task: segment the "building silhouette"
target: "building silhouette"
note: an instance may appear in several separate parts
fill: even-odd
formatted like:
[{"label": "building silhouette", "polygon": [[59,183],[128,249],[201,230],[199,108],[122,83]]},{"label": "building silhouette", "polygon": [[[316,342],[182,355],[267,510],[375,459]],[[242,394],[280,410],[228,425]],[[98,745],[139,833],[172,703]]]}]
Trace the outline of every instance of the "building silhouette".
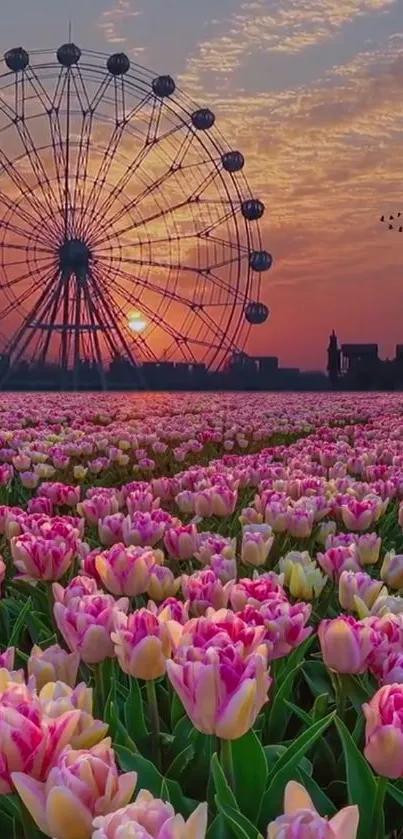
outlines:
[{"label": "building silhouette", "polygon": [[327,370],[329,383],[332,388],[346,390],[394,390],[403,388],[403,345],[397,345],[394,360],[383,360],[379,358],[379,349],[376,343],[350,343],[342,344],[339,348],[337,336],[334,331],[330,334],[327,355]]}]

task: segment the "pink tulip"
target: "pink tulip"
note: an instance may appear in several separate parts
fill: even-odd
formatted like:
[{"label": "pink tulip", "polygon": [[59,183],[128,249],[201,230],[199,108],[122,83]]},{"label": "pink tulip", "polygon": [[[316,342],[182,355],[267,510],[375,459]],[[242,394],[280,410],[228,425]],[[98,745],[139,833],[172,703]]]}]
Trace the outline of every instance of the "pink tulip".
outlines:
[{"label": "pink tulip", "polygon": [[359,810],[356,805],[347,807],[341,810],[329,821],[318,814],[310,797],[304,788],[294,780],[286,785],[284,800],[284,813],[268,826],[267,839],[356,839],[359,821]]},{"label": "pink tulip", "polygon": [[256,652],[263,642],[265,637],[265,628],[261,626],[250,626],[231,610],[221,609],[217,611],[208,610],[208,616],[192,619],[185,623],[178,646],[181,650],[190,647],[206,650],[210,647],[225,647],[233,645],[242,658],[246,658],[251,652]]},{"label": "pink tulip", "polygon": [[[18,521],[19,518],[25,516],[25,511],[18,507],[11,507],[4,505],[0,505],[0,534],[3,535],[7,532],[7,521],[12,520]],[[21,531],[19,528],[16,534],[12,533],[8,537],[9,539],[13,535],[18,535]]]},{"label": "pink tulip", "polygon": [[25,581],[55,581],[61,578],[70,567],[74,557],[74,547],[67,542],[45,539],[27,533],[12,538],[10,547],[14,564],[19,572],[18,578]]},{"label": "pink tulip", "polygon": [[149,601],[147,605],[148,609],[158,616],[161,621],[174,621],[182,625],[184,625],[189,619],[188,605],[178,600],[174,597],[168,597],[157,607],[153,601]]},{"label": "pink tulip", "polygon": [[167,566],[154,565],[150,571],[150,576],[147,589],[147,593],[155,602],[160,602],[166,599],[166,598],[175,596],[181,584],[181,578],[175,578],[173,573]]},{"label": "pink tulip", "polygon": [[324,553],[317,553],[317,559],[318,563],[324,572],[333,580],[337,580],[343,571],[352,571],[357,572],[361,570],[357,551],[355,545],[328,548]]},{"label": "pink tulip", "polygon": [[294,507],[289,509],[286,516],[286,528],[289,534],[295,538],[300,539],[308,538],[312,532],[314,521],[314,514],[311,510],[307,510],[300,508]]},{"label": "pink tulip", "polygon": [[340,574],[338,592],[340,604],[343,609],[350,611],[356,611],[355,597],[359,598],[370,610],[382,590],[383,583],[371,577],[364,572],[344,571]]},{"label": "pink tulip", "polygon": [[135,512],[132,517],[128,516],[124,519],[122,526],[123,540],[126,546],[131,546],[154,547],[163,537],[166,527],[165,522],[153,517],[151,513],[147,513]]},{"label": "pink tulip", "polygon": [[269,525],[250,525],[243,528],[241,548],[241,563],[255,567],[263,566],[266,562],[274,541],[274,536],[271,535],[272,531]]},{"label": "pink tulip", "polygon": [[237,575],[237,565],[236,558],[226,558],[221,554],[211,556],[210,568],[223,585],[231,581],[235,582]]},{"label": "pink tulip", "polygon": [[15,656],[15,647],[10,647],[0,654],[0,669],[4,669],[9,671],[13,671]]},{"label": "pink tulip", "polygon": [[237,490],[232,490],[224,486],[214,486],[211,491],[211,495],[212,515],[223,518],[232,515],[235,510],[237,502],[238,494]]},{"label": "pink tulip", "polygon": [[160,504],[160,499],[154,497],[152,491],[137,490],[130,493],[126,498],[126,503],[130,517],[137,511],[144,512],[150,512],[154,509],[158,508]]},{"label": "pink tulip", "polygon": [[324,663],[329,669],[341,674],[363,674],[368,667],[370,657],[379,642],[375,632],[369,625],[343,615],[334,619],[321,621],[318,630],[318,634]]},{"label": "pink tulip", "polygon": [[73,710],[79,711],[79,717],[77,725],[69,745],[74,749],[88,749],[100,742],[107,735],[108,725],[99,720],[93,719],[93,692],[83,682],[73,689],[61,681],[56,681],[45,684],[39,694],[39,699],[43,712],[47,718],[57,719],[67,712]]},{"label": "pink tulip", "polygon": [[28,675],[35,678],[36,691],[40,691],[47,683],[60,681],[73,688],[76,683],[80,658],[78,652],[68,653],[57,644],[43,650],[38,646],[34,645],[27,663]]},{"label": "pink tulip", "polygon": [[[124,615],[119,616],[116,629],[111,635],[114,646],[114,650],[122,670],[130,676],[147,680],[153,680],[164,675],[166,668],[166,661],[172,654],[172,644],[170,628],[171,622],[160,621],[157,616],[147,609],[143,608],[128,616]],[[176,633],[178,638],[182,630],[178,623]]]},{"label": "pink tulip", "polygon": [[266,658],[261,652],[252,654],[244,660],[233,645],[222,648],[210,647],[203,651],[192,647],[180,649],[174,660],[167,661],[167,673],[172,686],[177,693],[194,727],[202,733],[215,735],[226,740],[238,739],[252,727],[261,709],[268,699],[267,695],[271,683]]},{"label": "pink tulip", "polygon": [[60,756],[57,763],[51,770],[44,784],[21,772],[13,772],[13,783],[22,800],[39,828],[45,835],[54,839],[92,839],[92,823],[95,816],[106,815],[126,805],[132,796],[137,778],[134,772],[118,775],[114,754],[110,746],[110,739],[106,740],[91,749],[75,751],[67,747]]},{"label": "pink tulip", "polygon": [[257,608],[263,603],[269,600],[283,600],[288,603],[285,592],[282,586],[282,578],[273,572],[269,572],[251,579],[247,578],[240,579],[232,588],[230,599],[232,608],[237,612],[241,610],[247,605],[251,605]]},{"label": "pink tulip", "polygon": [[89,524],[93,525],[97,525],[99,520],[117,513],[119,512],[119,502],[116,496],[112,496],[101,494],[93,495],[89,500],[88,498],[77,504],[77,511],[79,515],[85,517]]},{"label": "pink tulip", "polygon": [[150,581],[150,573],[155,563],[153,551],[134,546],[128,547],[122,544],[116,544],[108,550],[99,553],[95,560],[95,567],[104,588],[116,596],[125,596],[133,597],[146,592]]},{"label": "pink tulip", "polygon": [[194,556],[198,546],[198,533],[195,525],[190,524],[186,526],[171,528],[166,530],[164,538],[164,544],[168,552],[169,556],[177,560],[185,560],[190,559]]},{"label": "pink tulip", "polygon": [[175,498],[175,502],[180,512],[184,514],[190,515],[194,513],[194,493],[189,490],[185,490],[177,494]]},{"label": "pink tulip", "polygon": [[403,653],[396,651],[385,654],[385,650],[381,647],[371,658],[370,667],[369,669],[381,685],[403,684]]},{"label": "pink tulip", "polygon": [[284,533],[288,528],[289,519],[288,516],[288,504],[284,501],[274,501],[274,500],[267,503],[264,510],[264,521],[271,526],[274,533]]},{"label": "pink tulip", "polygon": [[403,554],[397,554],[393,549],[385,554],[380,573],[381,577],[390,588],[399,589],[403,587]]},{"label": "pink tulip", "polygon": [[79,719],[79,711],[66,712],[58,720],[50,720],[44,714],[39,701],[35,696],[30,694],[25,685],[11,684],[0,698],[0,795],[12,793],[13,789],[11,777],[13,772],[27,772],[32,779],[45,780],[49,771],[54,764],[62,750],[74,735]]},{"label": "pink tulip", "polygon": [[106,547],[110,547],[115,544],[123,541],[123,523],[125,519],[124,514],[119,512],[112,515],[105,516],[103,519],[98,521],[98,533],[101,544]]},{"label": "pink tulip", "polygon": [[260,604],[257,608],[249,604],[237,615],[250,627],[264,626],[265,630],[264,640],[267,646],[269,660],[274,660],[289,654],[291,650],[301,645],[312,634],[312,628],[306,626],[311,614],[312,607],[308,604],[300,602],[292,605],[284,598],[268,600]]},{"label": "pink tulip", "polygon": [[126,613],[130,603],[126,597],[116,601],[111,595],[92,594],[84,596],[79,599],[73,599],[67,606],[57,601],[54,606],[54,615],[57,626],[70,650],[79,652],[81,659],[88,664],[95,664],[114,656],[113,644],[111,640],[111,633],[114,629],[119,610]]},{"label": "pink tulip", "polygon": [[401,778],[403,774],[403,684],[388,684],[378,690],[369,703],[362,705],[366,721],[366,729],[365,734],[366,742],[364,752],[366,758],[377,774],[393,779]]},{"label": "pink tulip", "polygon": [[372,501],[359,501],[352,498],[348,503],[340,505],[341,515],[343,523],[348,530],[355,531],[364,531],[368,529],[375,520],[376,514],[375,506]]},{"label": "pink tulip", "polygon": [[233,584],[233,580],[223,585],[215,574],[213,570],[209,569],[204,570],[194,572],[191,576],[185,575],[182,576],[182,591],[185,599],[189,606],[191,612],[197,616],[203,615],[208,607],[212,607],[217,610],[227,607],[229,598]]},{"label": "pink tulip", "polygon": [[226,537],[207,531],[198,533],[197,540],[197,550],[194,557],[199,560],[202,564],[207,565],[211,563],[212,557],[221,554],[227,558],[232,558],[236,547],[236,541]]},{"label": "pink tulip", "polygon": [[96,581],[90,577],[82,575],[72,579],[65,589],[60,583],[55,583],[52,588],[54,600],[66,606],[70,606],[76,599],[77,603],[82,598],[89,595],[104,594],[97,589]]},{"label": "pink tulip", "polygon": [[48,498],[44,496],[39,496],[29,500],[27,506],[28,514],[43,514],[49,516],[53,516],[53,502]]},{"label": "pink tulip", "polygon": [[0,464],[0,486],[7,486],[12,481],[14,474],[14,470],[12,465],[6,463]]},{"label": "pink tulip", "polygon": [[355,543],[359,561],[361,565],[375,564],[379,559],[381,544],[381,538],[375,533],[368,533],[356,536]]},{"label": "pink tulip", "polygon": [[51,482],[47,483],[42,483],[37,495],[48,497],[56,506],[68,506],[73,507],[80,502],[81,488],[77,486],[68,486],[64,484],[55,482]]},{"label": "pink tulip", "polygon": [[156,839],[205,839],[207,827],[207,804],[199,804],[190,817],[185,821],[182,815],[176,815],[172,805],[153,798],[152,794],[143,788],[133,803],[105,817],[99,816],[94,821],[92,839],[122,839],[133,836]]}]

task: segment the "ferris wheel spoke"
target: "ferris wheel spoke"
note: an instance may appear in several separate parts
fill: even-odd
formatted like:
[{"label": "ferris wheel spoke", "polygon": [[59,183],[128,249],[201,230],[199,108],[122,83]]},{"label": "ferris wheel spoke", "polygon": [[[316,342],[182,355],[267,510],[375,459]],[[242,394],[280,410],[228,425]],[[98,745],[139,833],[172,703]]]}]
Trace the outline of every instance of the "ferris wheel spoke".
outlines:
[{"label": "ferris wheel spoke", "polygon": [[[11,233],[26,240],[28,235],[28,231],[9,221],[0,221],[0,231]],[[22,245],[13,241],[9,242],[1,241],[0,246],[3,249],[9,248],[11,250],[20,250],[27,252],[28,248],[28,244]],[[49,247],[43,247],[37,246],[35,249],[37,253],[49,254],[53,254],[53,250]],[[39,242],[46,243],[46,240],[38,238]],[[1,200],[1,191],[0,193],[0,202]]]},{"label": "ferris wheel spoke", "polygon": [[[132,178],[140,168],[144,165],[147,158],[157,145],[180,130],[180,126],[175,126],[151,141],[146,137],[144,143],[123,174],[114,187],[106,197],[100,206],[96,214],[97,228],[101,233],[114,223],[114,217],[108,217],[108,214],[114,205],[125,192],[129,185]],[[162,177],[161,183],[172,175],[173,173],[169,167]],[[103,225],[99,226],[99,219],[102,219],[107,218]],[[133,200],[133,206],[136,206],[136,197]],[[151,188],[154,188],[152,183]],[[118,213],[120,213],[120,207]]]},{"label": "ferris wheel spoke", "polygon": [[[112,273],[114,276],[113,284],[115,289],[119,291],[123,300],[130,301],[131,305],[140,306],[142,310],[149,320],[153,324],[161,329],[168,335],[177,341],[178,347],[185,344],[187,347],[188,342],[173,325],[168,323],[161,315],[156,314],[154,310],[142,299],[140,300],[138,296],[132,291],[130,291],[121,284],[120,279],[123,278],[128,279],[133,284],[132,278],[128,275],[125,276],[124,272],[112,268]],[[144,336],[141,336],[144,341]]]},{"label": "ferris wheel spoke", "polygon": [[57,271],[49,276],[42,293],[33,305],[28,315],[7,346],[7,351],[11,358],[15,351],[16,355],[12,362],[17,363],[24,353],[36,331],[33,327],[34,320],[43,312],[46,317],[48,297],[57,276]]},{"label": "ferris wheel spoke", "polygon": [[[122,334],[125,342],[124,334],[119,325],[125,318],[125,313],[123,309],[119,304],[115,296],[110,293],[109,285],[105,282],[105,278],[95,268],[91,274],[95,288],[95,293],[99,300],[101,306],[105,306],[105,299],[107,300],[109,311],[112,315],[115,331]],[[157,360],[155,353],[148,346],[143,336],[137,336],[138,342],[142,344],[146,357],[150,360]],[[123,300],[127,301],[127,293]]]},{"label": "ferris wheel spoke", "polygon": [[[97,172],[94,178],[92,186],[85,204],[83,216],[91,214],[91,220],[98,219],[101,213],[105,199],[100,208],[99,206],[100,198],[112,166],[116,160],[116,156],[127,126],[128,118],[125,114],[124,85],[121,89],[122,97],[120,101],[117,95],[119,87],[115,78],[115,89],[114,107],[115,117],[112,123],[112,131],[104,152]],[[149,94],[147,94],[132,111],[131,118],[137,116],[144,106],[149,100]]]},{"label": "ferris wheel spoke", "polygon": [[6,173],[14,185],[19,191],[21,198],[28,202],[34,214],[36,225],[43,217],[43,208],[34,193],[28,182],[16,167],[14,162],[6,153],[3,147],[0,146],[0,175]]},{"label": "ferris wheel spoke", "polygon": [[23,119],[16,122],[16,126],[21,142],[26,154],[26,159],[29,163],[36,180],[36,184],[40,191],[44,204],[47,208],[53,224],[57,227],[57,217],[55,217],[55,209],[57,205],[57,200],[50,180],[33,139],[26,121]]},{"label": "ferris wheel spoke", "polygon": [[[30,291],[32,294],[32,288],[36,288],[36,285],[41,285],[42,280],[41,276],[35,277],[31,267],[27,271],[17,277],[11,279],[7,279],[4,283],[0,281],[0,289],[10,289],[29,279],[31,282]],[[47,271],[54,267],[54,261],[49,261],[46,265],[40,266],[40,271]],[[6,267],[2,264],[3,270]],[[27,265],[25,262],[25,266],[27,269]],[[7,270],[9,266],[7,263]]]},{"label": "ferris wheel spoke", "polygon": [[101,302],[109,319],[113,329],[117,335],[121,344],[130,360],[134,366],[137,366],[137,362],[128,343],[121,327],[117,315],[116,317],[115,305],[105,284],[101,284],[99,276],[96,272],[92,270],[90,275],[92,281],[92,285],[95,290],[100,302]]},{"label": "ferris wheel spoke", "polygon": [[82,219],[84,215],[84,208],[87,185],[89,160],[90,156],[92,128],[93,126],[93,113],[87,110],[82,112],[82,117],[79,146],[74,177],[74,183],[73,206],[75,207],[78,217],[78,222],[75,223],[75,234],[80,235],[81,233]]},{"label": "ferris wheel spoke", "polygon": [[113,233],[111,232],[106,236],[101,235],[101,239],[94,238],[92,244],[97,248],[101,245],[109,242],[111,238],[122,236],[126,233],[131,232],[151,223],[162,219],[171,213],[184,207],[188,204],[188,200],[185,199],[170,207],[161,209],[145,218],[143,218],[138,221],[125,226],[124,228],[119,229]]},{"label": "ferris wheel spoke", "polygon": [[[129,281],[134,281],[144,289],[149,289],[162,297],[180,304],[186,307],[191,314],[194,322],[198,319],[227,349],[232,349],[232,342],[228,339],[226,334],[221,331],[216,322],[211,316],[205,305],[201,303],[198,304],[183,297],[178,293],[167,288],[161,289],[153,283],[143,280],[124,271],[120,270],[119,272],[121,276]],[[144,306],[142,299],[139,303],[140,308]],[[223,303],[220,307],[223,308]]]}]

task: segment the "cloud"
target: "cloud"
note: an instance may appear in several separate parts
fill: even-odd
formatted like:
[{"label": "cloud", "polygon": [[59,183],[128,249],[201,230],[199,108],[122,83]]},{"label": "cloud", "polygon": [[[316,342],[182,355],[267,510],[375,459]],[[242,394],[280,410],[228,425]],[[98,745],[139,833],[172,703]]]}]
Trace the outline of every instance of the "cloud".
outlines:
[{"label": "cloud", "polygon": [[[102,30],[106,42],[114,44],[122,44],[127,42],[127,37],[124,33],[125,26],[127,26],[127,21],[141,15],[141,10],[135,10],[129,0],[117,0],[117,4],[103,12],[100,19],[97,24],[98,28]],[[142,48],[136,48],[137,53]]]}]

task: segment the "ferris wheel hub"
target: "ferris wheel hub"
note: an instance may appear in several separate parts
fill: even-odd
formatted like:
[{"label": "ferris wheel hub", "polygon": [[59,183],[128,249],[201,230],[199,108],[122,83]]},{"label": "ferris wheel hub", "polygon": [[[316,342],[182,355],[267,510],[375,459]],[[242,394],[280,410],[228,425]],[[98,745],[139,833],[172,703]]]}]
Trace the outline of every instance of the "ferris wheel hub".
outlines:
[{"label": "ferris wheel hub", "polygon": [[89,263],[91,259],[91,251],[85,242],[80,239],[74,238],[66,240],[59,249],[59,262],[61,272],[65,274],[78,273],[85,273],[88,269]]}]

